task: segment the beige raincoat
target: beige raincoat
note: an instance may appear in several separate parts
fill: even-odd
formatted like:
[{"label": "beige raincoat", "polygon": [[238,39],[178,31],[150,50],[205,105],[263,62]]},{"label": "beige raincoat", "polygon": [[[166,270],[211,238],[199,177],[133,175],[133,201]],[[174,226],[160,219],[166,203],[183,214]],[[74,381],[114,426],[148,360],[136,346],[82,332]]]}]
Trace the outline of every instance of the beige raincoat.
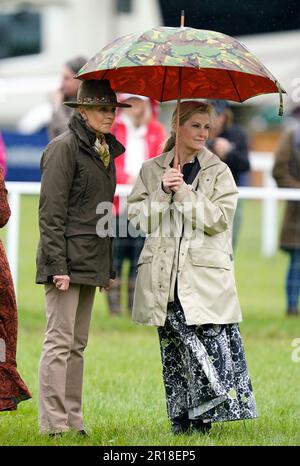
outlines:
[{"label": "beige raincoat", "polygon": [[176,279],[178,284],[178,295],[185,314],[187,325],[200,325],[209,323],[220,324],[235,323],[242,320],[235,282],[231,238],[231,228],[237,202],[238,192],[229,168],[216,156],[204,147],[197,155],[201,167],[192,185],[183,184],[174,196],[164,193],[162,186],[162,177],[164,172],[172,163],[174,155],[173,151],[163,154],[144,163],[128,201],[128,213],[132,224],[148,234],[139,259],[133,309],[133,320],[137,323],[148,325],[163,326],[166,318],[168,301],[174,301],[174,291]]}]

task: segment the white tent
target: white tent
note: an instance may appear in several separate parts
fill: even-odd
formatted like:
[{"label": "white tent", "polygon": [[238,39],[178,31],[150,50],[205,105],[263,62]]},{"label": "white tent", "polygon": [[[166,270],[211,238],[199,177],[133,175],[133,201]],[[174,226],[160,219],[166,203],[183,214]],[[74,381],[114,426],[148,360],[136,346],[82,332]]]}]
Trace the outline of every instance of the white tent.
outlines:
[{"label": "white tent", "polygon": [[[263,34],[252,36],[241,36],[236,38],[241,42],[264,64],[280,83],[283,88],[287,91],[287,95],[284,95],[284,106],[286,110],[300,104],[300,30],[295,31]],[[249,100],[248,103],[266,105],[278,105],[278,97],[273,94],[256,97]]]}]

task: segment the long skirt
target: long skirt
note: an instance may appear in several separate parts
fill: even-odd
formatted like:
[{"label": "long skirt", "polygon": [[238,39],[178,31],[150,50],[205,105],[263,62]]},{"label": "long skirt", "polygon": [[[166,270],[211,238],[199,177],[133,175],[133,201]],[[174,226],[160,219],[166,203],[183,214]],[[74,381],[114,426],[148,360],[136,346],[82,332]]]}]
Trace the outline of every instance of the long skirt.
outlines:
[{"label": "long skirt", "polygon": [[182,307],[178,302],[169,303],[166,322],[164,326],[158,328],[163,369],[163,377],[165,389],[168,415],[170,419],[187,415],[191,419],[200,419],[204,422],[215,422],[248,419],[257,417],[256,406],[246,362],[245,355],[238,324],[207,324],[198,326],[194,325],[187,326]]},{"label": "long skirt", "polygon": [[14,289],[9,267],[4,249],[0,240],[0,411],[11,411],[16,409],[19,402],[31,398],[31,395],[27,387],[17,371],[16,356],[17,332],[18,323],[17,322],[17,310]]}]

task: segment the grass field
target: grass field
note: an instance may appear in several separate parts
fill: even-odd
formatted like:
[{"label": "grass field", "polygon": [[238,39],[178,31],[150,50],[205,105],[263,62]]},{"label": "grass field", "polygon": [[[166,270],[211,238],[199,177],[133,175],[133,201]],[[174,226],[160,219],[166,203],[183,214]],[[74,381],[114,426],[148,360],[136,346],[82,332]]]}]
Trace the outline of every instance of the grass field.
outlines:
[{"label": "grass field", "polygon": [[249,201],[245,204],[244,219],[236,261],[236,277],[244,318],[241,328],[249,367],[259,412],[259,419],[245,422],[234,422],[214,425],[209,436],[183,435],[175,437],[170,434],[165,407],[164,390],[161,378],[161,365],[156,329],[134,326],[127,316],[115,317],[109,316],[105,299],[98,293],[94,309],[89,344],[85,354],[84,405],[84,415],[89,438],[80,440],[75,434],[69,433],[59,440],[38,435],[37,424],[37,400],[38,396],[37,373],[45,322],[44,317],[43,288],[34,284],[35,266],[35,252],[38,238],[37,221],[37,197],[22,198],[22,212],[20,242],[19,288],[18,292],[19,314],[18,363],[20,372],[32,391],[33,399],[20,404],[16,412],[0,414],[0,445],[170,445],[300,445],[300,364],[292,361],[292,340],[300,337],[300,319],[284,317],[284,280],[287,258],[280,252],[270,259],[262,258],[260,254],[260,202]]}]

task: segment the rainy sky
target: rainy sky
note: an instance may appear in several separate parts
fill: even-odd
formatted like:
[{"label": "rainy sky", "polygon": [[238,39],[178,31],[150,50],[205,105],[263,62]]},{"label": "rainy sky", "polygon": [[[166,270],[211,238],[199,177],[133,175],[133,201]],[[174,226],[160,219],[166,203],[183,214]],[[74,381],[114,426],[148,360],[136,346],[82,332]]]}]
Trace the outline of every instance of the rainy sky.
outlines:
[{"label": "rainy sky", "polygon": [[300,0],[196,0],[160,0],[165,25],[175,27],[180,25],[180,13],[181,9],[185,9],[185,25],[196,28],[203,29],[217,30],[230,35],[235,35],[256,34],[266,32],[270,32],[291,30],[300,28]]}]

